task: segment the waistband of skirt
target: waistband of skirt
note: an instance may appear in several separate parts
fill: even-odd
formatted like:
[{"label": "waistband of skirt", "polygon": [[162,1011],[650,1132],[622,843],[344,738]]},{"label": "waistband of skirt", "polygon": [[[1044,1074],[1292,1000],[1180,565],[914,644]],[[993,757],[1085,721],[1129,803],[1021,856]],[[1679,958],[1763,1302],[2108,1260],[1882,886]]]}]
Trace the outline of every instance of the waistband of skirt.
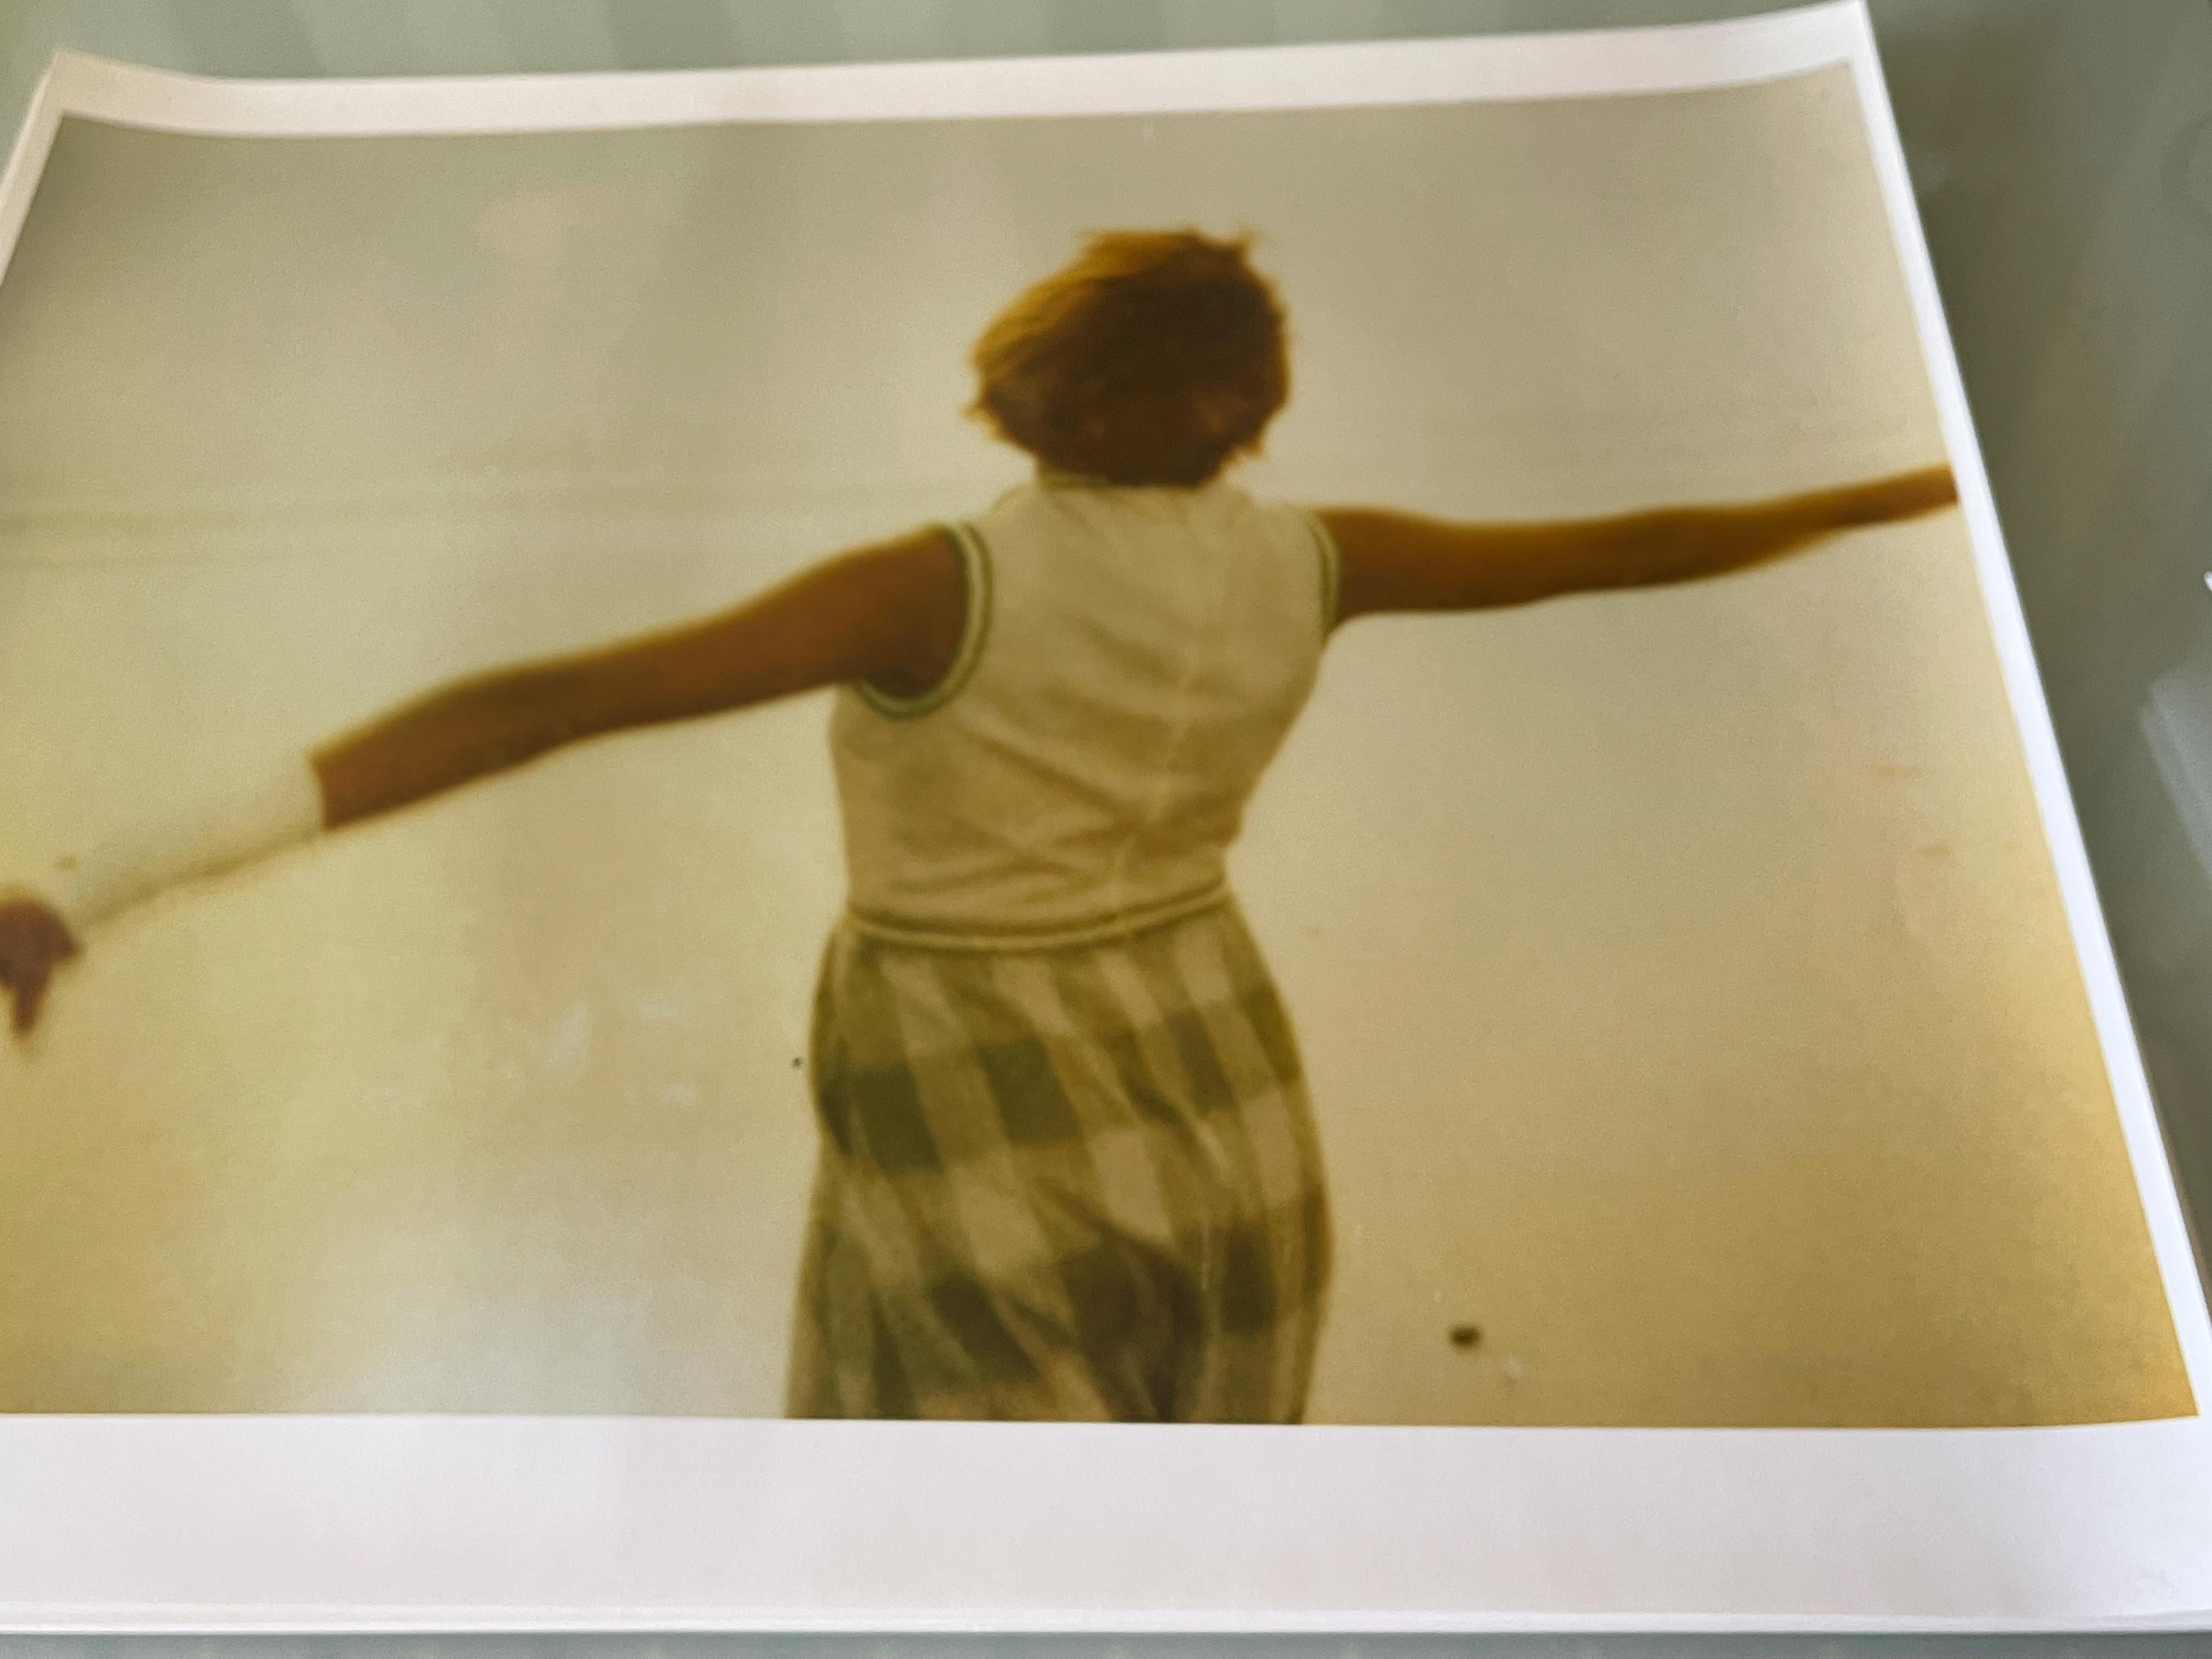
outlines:
[{"label": "waistband of skirt", "polygon": [[1231,904],[1232,896],[1227,884],[1217,882],[1204,889],[1166,899],[1061,922],[1013,926],[949,924],[893,916],[848,906],[842,924],[854,933],[870,939],[927,949],[1001,953],[1048,951],[1115,942]]}]

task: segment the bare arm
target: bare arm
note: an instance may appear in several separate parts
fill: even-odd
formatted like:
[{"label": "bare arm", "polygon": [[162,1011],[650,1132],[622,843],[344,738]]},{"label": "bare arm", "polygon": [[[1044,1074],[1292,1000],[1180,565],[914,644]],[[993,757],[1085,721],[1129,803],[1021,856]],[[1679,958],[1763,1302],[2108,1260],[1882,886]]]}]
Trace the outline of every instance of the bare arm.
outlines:
[{"label": "bare arm", "polygon": [[1955,486],[1948,466],[1936,466],[1841,487],[1746,503],[1670,507],[1592,520],[1492,524],[1455,522],[1378,509],[1328,507],[1318,514],[1336,543],[1340,556],[1338,620],[1375,612],[1487,608],[1518,605],[1571,593],[1659,585],[1717,575],[1779,558],[1840,531],[1918,516],[1955,502]]},{"label": "bare arm", "polygon": [[444,686],[289,763],[265,785],[179,823],[162,823],[83,860],[58,860],[61,880],[18,892],[0,888],[0,983],[17,1037],[28,1037],[55,972],[81,951],[81,931],[172,884],[230,869],[316,833],[405,805],[592,735],[737,708],[834,683],[862,680],[904,696],[928,690],[948,672],[959,647],[966,604],[958,550],[941,531],[929,530],[833,557],[750,602],[700,622],[580,654],[514,666]]},{"label": "bare arm", "polygon": [[930,529],[830,559],[745,604],[702,621],[579,654],[521,665],[450,684],[320,746],[311,757],[322,791],[325,825],[335,827],[391,810],[520,764],[562,744],[617,730],[728,711],[839,682],[866,680],[896,694],[925,690],[946,672],[958,647],[964,605],[958,553],[944,532]]}]

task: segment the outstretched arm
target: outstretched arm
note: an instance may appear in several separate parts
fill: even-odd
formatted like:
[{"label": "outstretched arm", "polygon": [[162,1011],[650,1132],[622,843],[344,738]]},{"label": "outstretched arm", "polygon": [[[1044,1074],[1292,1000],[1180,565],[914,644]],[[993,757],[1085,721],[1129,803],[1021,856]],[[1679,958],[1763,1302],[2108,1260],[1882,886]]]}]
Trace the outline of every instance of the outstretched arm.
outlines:
[{"label": "outstretched arm", "polygon": [[1318,515],[1336,543],[1340,556],[1338,621],[1374,612],[1475,609],[1513,605],[1571,593],[1668,584],[1725,574],[1784,556],[1838,532],[1919,516],[1956,501],[1955,486],[1948,466],[1935,466],[1857,483],[1758,501],[1663,508],[1591,520],[1489,524],[1443,520],[1386,510],[1349,507],[1322,509]]},{"label": "outstretched arm", "polygon": [[932,530],[855,550],[818,565],[744,605],[705,620],[593,651],[520,665],[450,684],[286,763],[264,786],[181,823],[137,824],[124,840],[63,864],[38,888],[0,891],[0,980],[18,1036],[32,1029],[54,972],[78,952],[85,929],[170,884],[235,867],[316,833],[404,806],[592,735],[734,709],[834,683],[864,679],[896,695],[924,691],[948,672],[959,647],[966,602],[957,550],[943,532]]},{"label": "outstretched arm", "polygon": [[597,734],[731,710],[836,683],[865,680],[896,694],[925,690],[947,670],[958,647],[964,600],[957,550],[944,533],[933,529],[832,558],[734,610],[690,624],[580,654],[523,665],[451,684],[321,746],[312,755],[329,828],[391,811]]}]

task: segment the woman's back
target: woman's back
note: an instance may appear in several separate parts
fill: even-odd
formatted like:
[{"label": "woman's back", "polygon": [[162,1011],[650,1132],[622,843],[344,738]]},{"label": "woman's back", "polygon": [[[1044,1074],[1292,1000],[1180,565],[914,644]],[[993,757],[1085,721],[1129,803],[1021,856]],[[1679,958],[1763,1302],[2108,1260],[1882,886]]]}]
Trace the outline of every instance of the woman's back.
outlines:
[{"label": "woman's back", "polygon": [[1088,939],[1182,913],[1221,896],[1224,859],[1252,790],[1310,692],[1333,610],[1334,561],[1325,532],[1301,509],[1259,502],[1231,486],[1119,488],[1048,477],[1010,491],[979,518],[954,528],[963,546],[969,605],[960,653],[935,691],[905,702],[860,688],[841,691],[832,729],[855,918],[880,930],[1000,941]]}]

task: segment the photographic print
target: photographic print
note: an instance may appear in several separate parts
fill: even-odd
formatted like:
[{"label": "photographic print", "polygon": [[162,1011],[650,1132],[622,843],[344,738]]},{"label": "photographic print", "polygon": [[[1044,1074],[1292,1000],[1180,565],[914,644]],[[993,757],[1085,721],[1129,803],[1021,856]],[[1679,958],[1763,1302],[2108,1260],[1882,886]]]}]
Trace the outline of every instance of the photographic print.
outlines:
[{"label": "photographic print", "polygon": [[2146,1103],[2123,1108],[2086,872],[2035,773],[2044,720],[1995,543],[1978,559],[1958,443],[1853,62],[1627,93],[595,125],[597,130],[245,131],[64,115],[0,285],[0,1409],[31,1416],[362,1414],[1537,1429],[1987,1430],[2189,1420],[2203,1315]]}]

